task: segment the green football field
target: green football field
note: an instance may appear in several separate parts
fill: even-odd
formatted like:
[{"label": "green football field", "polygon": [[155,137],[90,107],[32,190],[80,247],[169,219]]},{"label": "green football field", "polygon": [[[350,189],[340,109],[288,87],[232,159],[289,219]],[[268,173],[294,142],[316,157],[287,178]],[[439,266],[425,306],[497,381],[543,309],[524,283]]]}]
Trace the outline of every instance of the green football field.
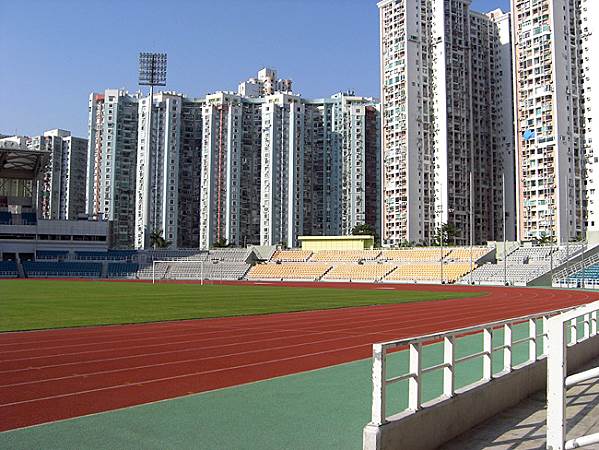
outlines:
[{"label": "green football field", "polygon": [[0,284],[0,331],[9,331],[96,325],[117,324],[275,313],[359,306],[413,302],[480,296],[480,293],[376,290],[271,286],[237,285],[160,284],[115,282],[44,280],[2,280]]}]

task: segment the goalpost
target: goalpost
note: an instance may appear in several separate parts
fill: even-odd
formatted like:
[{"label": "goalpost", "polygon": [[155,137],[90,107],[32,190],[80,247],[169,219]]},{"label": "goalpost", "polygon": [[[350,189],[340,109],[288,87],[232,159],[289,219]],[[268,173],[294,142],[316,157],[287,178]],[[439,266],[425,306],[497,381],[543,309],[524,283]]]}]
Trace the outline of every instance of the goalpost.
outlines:
[{"label": "goalpost", "polygon": [[177,264],[200,264],[200,284],[203,285],[204,283],[204,265],[205,261],[201,260],[154,260],[152,263],[152,284],[155,284],[156,280],[156,263]]}]

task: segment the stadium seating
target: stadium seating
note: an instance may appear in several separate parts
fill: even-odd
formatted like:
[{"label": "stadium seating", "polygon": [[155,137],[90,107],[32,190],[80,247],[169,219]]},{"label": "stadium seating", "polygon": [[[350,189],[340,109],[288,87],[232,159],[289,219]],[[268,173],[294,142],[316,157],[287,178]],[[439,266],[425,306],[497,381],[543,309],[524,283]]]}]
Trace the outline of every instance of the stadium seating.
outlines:
[{"label": "stadium seating", "polygon": [[331,267],[331,264],[321,263],[309,263],[304,263],[258,264],[252,267],[246,277],[251,280],[308,280],[312,281],[320,279]]},{"label": "stadium seating", "polygon": [[228,248],[226,249],[213,249],[208,252],[208,259],[210,260],[217,259],[222,261],[239,262],[244,262],[247,260],[249,252],[247,249],[239,248],[241,249],[233,248]]},{"label": "stadium seating", "polygon": [[440,261],[442,257],[445,257],[452,251],[445,246],[442,250],[439,246],[435,248],[409,248],[403,249],[383,250],[380,258],[381,260],[415,262],[436,261]]},{"label": "stadium seating", "polygon": [[300,250],[276,250],[272,257],[270,261],[293,262],[303,262],[308,260],[312,255],[312,251]]},{"label": "stadium seating", "polygon": [[138,264],[134,263],[114,263],[110,262],[112,263],[108,263],[107,272],[107,278],[135,278],[137,272],[139,268]]},{"label": "stadium seating", "polygon": [[154,265],[151,263],[144,266],[140,267],[136,274],[138,279],[142,279],[151,280],[153,275],[153,271],[154,269],[155,279],[164,279],[169,268],[168,263],[155,263]]},{"label": "stadium seating", "polygon": [[114,261],[127,261],[132,259],[136,255],[136,251],[122,250],[110,250],[106,251],[75,251],[75,259],[79,260]]},{"label": "stadium seating", "polygon": [[12,224],[12,215],[10,212],[4,211],[0,211],[0,225],[8,225]]},{"label": "stadium seating", "polygon": [[384,278],[388,281],[429,281],[440,282],[442,280],[448,283],[453,283],[470,271],[470,263],[457,263],[443,264],[443,269],[441,269],[441,264],[423,263],[417,264],[406,264],[398,266],[397,269]]},{"label": "stadium seating", "polygon": [[504,277],[509,284],[514,284],[523,285],[549,271],[549,266],[544,263],[530,263],[526,264],[511,262],[508,259],[507,270],[504,275],[504,267],[503,263],[495,264],[486,264],[474,270],[472,275],[468,275],[462,280],[465,284],[471,281],[476,284],[504,284]]},{"label": "stadium seating", "polygon": [[599,264],[594,264],[584,269],[569,275],[567,280],[571,281],[582,280],[583,278],[586,280],[599,280]]},{"label": "stadium seating", "polygon": [[313,254],[310,260],[316,262],[342,262],[374,260],[378,258],[381,253],[381,250],[322,250]]},{"label": "stadium seating", "polygon": [[395,266],[388,264],[383,264],[371,263],[369,264],[339,264],[334,266],[323,278],[323,280],[346,280],[353,281],[357,280],[364,281],[379,281],[390,272],[395,269]]},{"label": "stadium seating", "polygon": [[[446,260],[451,261],[470,261],[471,256],[471,252],[469,247],[457,247],[451,249],[449,253],[445,258]],[[479,259],[488,254],[493,250],[486,247],[472,247],[472,259],[475,263]]]},{"label": "stadium seating", "polygon": [[17,264],[15,261],[0,261],[0,278],[14,278],[18,277],[18,273]]},{"label": "stadium seating", "polygon": [[100,263],[65,262],[35,261],[26,261],[22,263],[26,276],[31,277],[84,277],[88,278],[93,277],[100,277],[102,267]]},{"label": "stadium seating", "polygon": [[155,250],[149,250],[145,253],[151,261],[164,260],[191,259],[198,260],[206,260],[208,257],[208,251],[201,251],[197,249],[157,249]]},{"label": "stadium seating", "polygon": [[165,277],[169,279],[190,280],[198,280],[202,278],[209,280],[239,280],[244,276],[250,267],[249,264],[242,262],[223,262],[213,263],[209,261],[202,266],[198,264],[182,262],[174,263],[169,263],[169,268]]},{"label": "stadium seating", "polygon": [[520,247],[508,255],[507,260],[507,269],[504,275],[504,262],[499,260],[497,264],[487,263],[476,269],[471,276],[467,276],[460,282],[469,283],[471,279],[475,284],[502,284],[506,282],[513,285],[524,285],[550,271],[552,262],[554,268],[565,263],[568,259],[572,259],[582,252],[583,246],[582,244],[573,243],[568,246],[554,246]]},{"label": "stadium seating", "polygon": [[65,259],[69,256],[69,251],[51,250],[38,250],[36,253],[36,260],[50,260]]},{"label": "stadium seating", "polygon": [[36,225],[37,223],[37,218],[36,213],[30,212],[25,212],[21,213],[21,220],[22,224],[27,225]]}]

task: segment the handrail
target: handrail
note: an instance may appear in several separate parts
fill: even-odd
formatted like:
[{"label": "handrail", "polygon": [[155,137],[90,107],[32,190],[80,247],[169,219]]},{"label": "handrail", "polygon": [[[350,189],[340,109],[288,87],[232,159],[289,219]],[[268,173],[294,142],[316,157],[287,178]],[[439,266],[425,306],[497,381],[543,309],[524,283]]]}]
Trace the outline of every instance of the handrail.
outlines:
[{"label": "handrail", "polygon": [[[568,376],[567,371],[567,348],[598,334],[597,324],[599,308],[599,302],[595,302],[571,310],[565,313],[550,318],[548,322],[547,387],[547,449],[557,450],[570,449],[599,443],[599,433],[580,437],[566,441],[566,388],[595,377],[599,376],[599,367]],[[578,322],[581,317],[583,326],[581,336],[578,336]],[[566,339],[568,329],[570,329],[570,340]]]},{"label": "handrail", "polygon": [[[493,377],[491,364],[493,353],[503,352],[504,367],[501,373],[509,372],[516,368],[513,364],[512,352],[514,345],[528,343],[528,359],[524,364],[533,362],[545,356],[547,351],[547,321],[552,316],[570,311],[572,307],[555,310],[486,323],[479,325],[419,336],[373,344],[373,364],[372,369],[373,395],[370,425],[379,426],[387,422],[386,406],[387,402],[386,389],[388,385],[401,381],[408,380],[408,408],[402,412],[415,412],[423,408],[422,395],[422,375],[437,370],[443,370],[443,394],[434,400],[452,398],[456,393],[455,371],[456,365],[482,356],[482,378],[475,383],[490,381]],[[387,378],[387,352],[408,347],[409,355],[409,366],[406,373]],[[481,333],[483,337],[483,350],[458,358],[455,354],[455,346],[457,338]],[[422,367],[422,347],[434,343],[442,341],[443,349],[443,362],[429,367]],[[514,325],[528,323],[528,336],[514,340],[512,334]],[[493,332],[501,328],[504,332],[503,344],[496,347],[492,346]],[[537,343],[540,338],[542,345],[541,355],[537,355]],[[537,333],[539,320],[542,320],[543,332]]]},{"label": "handrail", "polygon": [[576,262],[569,267],[570,268],[563,269],[553,275],[552,280],[558,282],[566,279],[571,275],[578,272],[585,267],[599,262],[599,253],[590,256],[581,261]]}]

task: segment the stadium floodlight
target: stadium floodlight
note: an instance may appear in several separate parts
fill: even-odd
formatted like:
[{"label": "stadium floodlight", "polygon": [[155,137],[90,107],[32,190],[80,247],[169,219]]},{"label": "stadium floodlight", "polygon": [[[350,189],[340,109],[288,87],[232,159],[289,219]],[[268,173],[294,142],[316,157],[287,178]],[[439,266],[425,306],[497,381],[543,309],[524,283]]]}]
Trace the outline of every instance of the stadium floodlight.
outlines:
[{"label": "stadium floodlight", "polygon": [[157,53],[141,52],[139,55],[139,85],[158,86],[166,86],[167,64],[167,53]]},{"label": "stadium floodlight", "polygon": [[[142,86],[150,86],[148,111],[147,116],[146,138],[145,142],[146,148],[144,162],[144,167],[148,168],[151,166],[152,130],[152,115],[154,86],[166,86],[167,64],[167,53],[139,52],[139,69],[138,84]],[[144,228],[144,247],[148,249],[150,242],[150,208],[151,204],[150,187],[151,185],[149,171],[144,178],[144,186],[145,212],[143,216]],[[158,164],[156,161],[154,177],[155,182],[154,193],[154,222],[153,226],[157,227],[157,184]]]}]

